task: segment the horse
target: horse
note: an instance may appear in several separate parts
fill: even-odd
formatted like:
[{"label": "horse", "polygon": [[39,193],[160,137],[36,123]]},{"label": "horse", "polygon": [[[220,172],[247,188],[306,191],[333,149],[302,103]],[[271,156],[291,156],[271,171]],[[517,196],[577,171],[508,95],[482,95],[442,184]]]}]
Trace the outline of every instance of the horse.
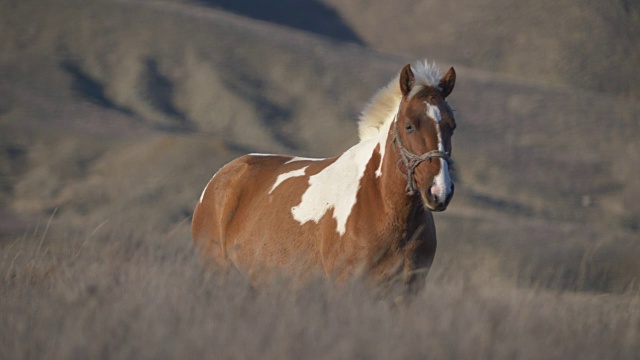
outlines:
[{"label": "horse", "polygon": [[357,276],[366,278],[379,287],[395,282],[407,288],[423,282],[434,258],[437,243],[433,212],[445,211],[452,198],[455,189],[451,179],[451,139],[456,126],[453,112],[446,101],[455,86],[456,74],[452,66],[444,75],[434,64],[425,61],[406,65],[392,81],[377,92],[361,113],[359,121],[359,142],[341,154],[327,159],[253,153],[238,158],[221,167],[205,187],[193,213],[192,236],[196,251],[206,268],[216,267],[224,272],[234,268],[256,283],[269,279],[277,272],[290,274],[302,280],[314,274],[340,283]]}]

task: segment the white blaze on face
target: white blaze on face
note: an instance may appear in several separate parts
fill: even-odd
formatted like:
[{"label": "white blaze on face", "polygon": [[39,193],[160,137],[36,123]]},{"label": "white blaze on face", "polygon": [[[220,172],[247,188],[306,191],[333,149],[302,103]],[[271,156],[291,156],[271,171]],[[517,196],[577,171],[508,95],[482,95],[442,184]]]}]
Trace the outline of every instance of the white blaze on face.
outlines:
[{"label": "white blaze on face", "polygon": [[276,180],[271,189],[269,192],[270,195],[275,189],[277,187],[284,181],[288,179],[293,177],[297,177],[305,175],[305,171],[308,166],[305,166],[305,167],[285,173],[279,175]]},{"label": "white blaze on face", "polygon": [[[433,186],[431,189],[431,193],[441,199],[445,199],[451,192],[452,184],[449,172],[449,165],[443,158],[439,158],[441,166],[438,174],[434,178]],[[445,150],[440,129],[441,113],[439,108],[426,102],[427,112],[428,117],[434,120],[437,133],[438,145],[438,150],[445,153]]]},{"label": "white blaze on face", "polygon": [[441,120],[441,113],[438,107],[430,104],[425,101],[424,104],[426,105],[427,109],[427,114],[431,119],[435,120],[437,124],[439,124]]}]

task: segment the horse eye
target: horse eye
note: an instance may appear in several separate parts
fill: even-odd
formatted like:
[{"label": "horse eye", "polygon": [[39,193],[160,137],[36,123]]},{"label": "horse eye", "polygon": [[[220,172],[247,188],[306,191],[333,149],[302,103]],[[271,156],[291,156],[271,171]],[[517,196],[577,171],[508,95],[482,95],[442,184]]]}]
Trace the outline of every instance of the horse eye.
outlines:
[{"label": "horse eye", "polygon": [[407,124],[405,127],[406,131],[408,132],[412,132],[413,130],[413,126],[411,124]]}]

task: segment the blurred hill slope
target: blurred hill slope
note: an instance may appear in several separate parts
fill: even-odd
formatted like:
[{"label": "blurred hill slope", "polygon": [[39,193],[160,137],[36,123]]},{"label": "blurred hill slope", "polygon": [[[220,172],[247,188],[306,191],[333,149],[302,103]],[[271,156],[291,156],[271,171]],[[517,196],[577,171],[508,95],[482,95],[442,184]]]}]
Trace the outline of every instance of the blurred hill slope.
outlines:
[{"label": "blurred hill slope", "polygon": [[494,73],[499,73],[541,83],[613,94],[629,99],[640,100],[640,72],[637,68],[640,58],[640,1],[621,1],[605,2],[593,0],[546,0],[531,2],[516,2],[504,0],[458,1],[414,1],[392,2],[381,0],[326,0],[354,30],[364,42],[381,52],[419,58],[426,54],[440,61],[447,61]]}]

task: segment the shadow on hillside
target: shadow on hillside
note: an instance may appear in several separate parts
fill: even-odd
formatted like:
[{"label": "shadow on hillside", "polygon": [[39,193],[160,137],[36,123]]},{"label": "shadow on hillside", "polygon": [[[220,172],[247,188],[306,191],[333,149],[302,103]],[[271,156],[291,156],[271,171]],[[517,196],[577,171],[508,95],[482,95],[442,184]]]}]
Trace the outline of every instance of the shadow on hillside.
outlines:
[{"label": "shadow on hillside", "polygon": [[[185,115],[175,105],[173,101],[174,83],[162,73],[156,59],[147,59],[144,63],[144,69],[137,83],[143,101],[156,111],[166,117],[167,123],[155,126],[160,130],[172,132],[187,132],[193,130],[194,126]],[[109,110],[114,110],[129,115],[141,115],[134,109],[121,106],[110,99],[105,91],[105,84],[84,71],[78,64],[65,60],[60,65],[65,72],[71,76],[72,82],[71,86],[74,94],[84,100]]]},{"label": "shadow on hillside", "polygon": [[161,72],[158,63],[155,59],[147,59],[145,62],[145,69],[142,75],[141,84],[142,97],[154,108],[165,115],[173,121],[171,125],[162,129],[168,131],[188,131],[193,130],[193,126],[187,118],[185,114],[176,107],[173,100],[175,84]]},{"label": "shadow on hillside", "polygon": [[341,41],[364,44],[363,40],[348,26],[334,9],[316,0],[277,0],[266,2],[257,2],[249,0],[192,0],[195,2],[222,9],[238,14],[311,32]]},{"label": "shadow on hillside", "polygon": [[72,85],[72,90],[79,96],[85,100],[101,107],[118,111],[128,114],[132,114],[131,110],[117,105],[108,98],[105,93],[104,85],[96,79],[82,70],[78,65],[70,61],[63,61],[61,64],[62,69],[71,76],[73,82]]}]

